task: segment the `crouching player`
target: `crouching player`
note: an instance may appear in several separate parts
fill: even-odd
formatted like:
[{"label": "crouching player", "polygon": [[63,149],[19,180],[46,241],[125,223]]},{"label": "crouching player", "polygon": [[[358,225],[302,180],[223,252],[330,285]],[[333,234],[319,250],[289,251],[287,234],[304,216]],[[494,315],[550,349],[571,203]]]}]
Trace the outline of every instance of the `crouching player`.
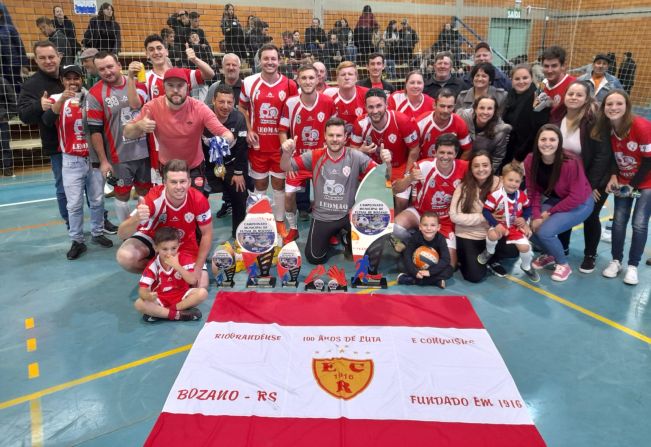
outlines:
[{"label": "crouching player", "polygon": [[140,280],[139,297],[134,304],[136,310],[143,314],[143,320],[147,322],[155,322],[163,319],[185,321],[193,321],[201,319],[202,315],[200,310],[195,307],[207,298],[207,290],[203,288],[190,288],[190,284],[194,284],[196,280],[193,273],[195,267],[193,256],[184,252],[179,252],[180,242],[179,231],[172,227],[161,227],[156,230],[154,238],[154,244],[156,255],[149,263],[143,272]]}]

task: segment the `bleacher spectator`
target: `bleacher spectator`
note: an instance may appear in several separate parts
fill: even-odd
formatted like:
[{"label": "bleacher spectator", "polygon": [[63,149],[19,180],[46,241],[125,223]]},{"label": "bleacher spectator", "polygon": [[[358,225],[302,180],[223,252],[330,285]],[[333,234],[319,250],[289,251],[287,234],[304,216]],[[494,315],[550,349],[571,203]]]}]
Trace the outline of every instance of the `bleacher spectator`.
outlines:
[{"label": "bleacher spectator", "polygon": [[342,19],[336,21],[334,26],[330,32],[330,34],[336,33],[338,37],[338,40],[344,47],[346,54],[346,60],[355,61],[356,59],[357,49],[354,43],[354,34],[345,18],[340,18]]},{"label": "bleacher spectator", "polygon": [[195,11],[189,12],[190,26],[188,33],[188,43],[191,37],[191,33],[197,33],[199,37],[201,45],[209,45],[208,41],[206,38],[205,32],[200,26],[199,20],[200,14]]},{"label": "bleacher spectator", "polygon": [[331,33],[328,41],[323,49],[322,58],[329,70],[335,68],[338,64],[344,60],[345,51],[343,46],[338,40],[337,34]]},{"label": "bleacher spectator", "polygon": [[[231,4],[226,4],[222,15],[221,24],[221,30],[224,36],[224,53],[233,53],[237,55],[241,58],[246,56],[245,33],[234,11],[234,6]],[[238,104],[236,100],[236,105]]]},{"label": "bleacher spectator", "polygon": [[[195,30],[190,31],[188,46],[194,50],[196,57],[205,62],[212,68],[214,69],[216,64],[215,59],[212,48],[208,43],[201,43],[201,39],[200,35]],[[189,68],[198,68],[192,61],[188,59],[187,51],[186,54],[187,64]]]},{"label": "bleacher spectator", "polygon": [[75,52],[63,31],[54,27],[54,23],[52,20],[46,17],[39,17],[36,21],[37,26],[43,35],[50,41],[51,41],[60,53],[62,58],[62,65],[68,65],[74,63],[75,56]]},{"label": "bleacher spectator", "polygon": [[608,56],[604,54],[597,54],[594,58],[592,64],[586,73],[578,78],[577,80],[586,81],[590,87],[590,94],[594,97],[599,105],[610,90],[623,88],[620,82],[614,75],[609,73],[609,68],[610,60]]},{"label": "bleacher spectator", "polygon": [[[493,53],[491,47],[485,42],[480,42],[475,46],[474,55],[474,65],[477,65],[481,63],[488,63],[493,64]],[[511,82],[507,75],[504,74],[497,66],[493,65],[495,72],[495,74],[491,82],[494,87],[503,89],[507,92],[511,87]],[[467,72],[464,78],[466,89],[472,87],[473,79]]]},{"label": "bleacher spectator", "polygon": [[620,66],[618,74],[619,79],[625,92],[630,95],[630,94],[635,82],[636,67],[636,63],[632,57],[632,52],[626,52],[625,57]]},{"label": "bleacher spectator", "polygon": [[90,19],[87,29],[84,34],[84,38],[82,44],[85,48],[95,48],[100,51],[112,52],[117,55],[121,49],[121,28],[115,17],[115,11],[112,5],[108,3],[104,3],[100,6],[98,15]]},{"label": "bleacher spectator", "polygon": [[461,91],[457,98],[455,110],[466,109],[472,108],[476,97],[483,96],[492,96],[496,98],[500,110],[508,93],[504,89],[496,87],[492,85],[496,75],[497,71],[491,63],[487,62],[480,62],[473,66],[470,72],[470,77],[472,86],[467,90]]},{"label": "bleacher spectator", "polygon": [[175,43],[183,45],[188,41],[188,37],[190,26],[190,20],[187,11],[182,9],[177,13],[171,14],[167,21],[167,25],[171,27],[174,31]]},{"label": "bleacher spectator", "polygon": [[379,25],[375,18],[371,8],[369,5],[365,5],[356,25],[354,31],[354,43],[358,50],[358,53],[362,59],[366,59],[367,55],[374,51],[375,48],[373,42],[373,34],[377,32],[379,28]]},{"label": "bleacher spectator", "polygon": [[435,55],[434,60],[434,75],[425,82],[424,93],[433,98],[437,97],[440,90],[444,88],[450,90],[456,98],[463,89],[464,85],[462,79],[452,75],[452,53],[448,52],[440,52]]},{"label": "bleacher spectator", "polygon": [[284,31],[281,36],[283,41],[283,45],[280,49],[280,54],[283,64],[286,69],[286,74],[294,71],[301,64],[304,59],[304,50],[302,45],[295,43],[292,32],[288,31]]},{"label": "bleacher spectator", "polygon": [[258,52],[261,47],[266,44],[271,42],[273,38],[269,34],[269,26],[267,22],[262,21],[258,20],[255,27],[249,36],[249,49],[250,53],[254,55],[256,73],[259,68],[259,56]]},{"label": "bleacher spectator", "polygon": [[385,30],[382,35],[382,40],[384,40],[384,54],[386,59],[390,59],[395,61],[397,54],[399,50],[399,36],[398,25],[396,20],[390,20]]},{"label": "bleacher spectator", "polygon": [[15,91],[13,87],[4,77],[0,76],[0,152],[2,165],[0,166],[3,177],[14,177],[13,162],[13,157],[10,145],[10,138],[9,117],[17,112],[17,100]]},{"label": "bleacher spectator", "polygon": [[432,47],[433,52],[436,53],[442,51],[448,51],[454,53],[458,52],[458,48],[459,34],[458,30],[452,28],[452,25],[449,23],[445,23],[443,28],[439,34],[437,40]]},{"label": "bleacher spectator", "polygon": [[379,39],[376,45],[376,49],[375,53],[383,56],[387,76],[391,79],[397,78],[396,68],[396,64],[394,59],[392,55],[387,53],[386,48],[386,43],[383,39]]},{"label": "bleacher spectator", "polygon": [[316,18],[312,18],[311,26],[305,29],[304,42],[306,49],[318,58],[322,53],[328,40],[324,30],[321,26],[320,19]]},{"label": "bleacher spectator", "polygon": [[387,96],[396,90],[395,86],[382,78],[382,76],[385,66],[385,59],[383,55],[379,53],[372,53],[368,55],[367,69],[369,77],[357,82],[357,85],[368,88],[379,88],[385,91]]},{"label": "bleacher spectator", "polygon": [[99,75],[95,66],[94,60],[94,56],[98,53],[98,50],[93,48],[86,48],[80,55],[80,61],[85,72],[84,83],[84,87],[88,90],[96,83],[99,81]]},{"label": "bleacher spectator", "polygon": [[327,83],[328,76],[328,72],[324,64],[320,61],[316,61],[312,64],[315,69],[317,73],[317,84],[316,89],[318,93],[323,93],[328,86]]},{"label": "bleacher spectator", "polygon": [[56,196],[60,215],[68,226],[67,202],[62,181],[62,157],[58,149],[58,137],[56,129],[46,126],[41,119],[44,112],[51,107],[51,103],[48,99],[49,95],[63,92],[64,88],[59,77],[61,58],[58,51],[52,42],[46,40],[36,42],[33,47],[34,59],[38,69],[23,85],[18,100],[18,113],[21,121],[26,124],[38,124],[43,155],[50,157],[51,167],[55,180]]},{"label": "bleacher spectator", "polygon": [[184,59],[186,56],[184,49],[185,47],[182,43],[177,43],[175,39],[176,35],[174,30],[171,28],[163,28],[161,31],[161,35],[164,44],[167,49],[169,58],[173,66],[179,67],[183,67]]},{"label": "bleacher spectator", "polygon": [[403,18],[401,22],[401,27],[398,32],[399,36],[399,45],[396,57],[397,64],[410,63],[412,58],[414,49],[419,40],[418,34],[410,25],[407,18]]},{"label": "bleacher spectator", "polygon": [[6,79],[13,87],[17,94],[20,90],[20,86],[23,82],[21,74],[22,71],[28,71],[29,62],[27,58],[24,46],[19,34],[13,24],[4,3],[0,3],[0,75]]},{"label": "bleacher spectator", "polygon": [[76,28],[74,24],[64,13],[62,6],[53,6],[53,16],[54,26],[58,29],[62,30],[66,36],[69,41],[69,43],[74,49],[75,54],[80,51],[81,47],[77,39],[76,32]]}]

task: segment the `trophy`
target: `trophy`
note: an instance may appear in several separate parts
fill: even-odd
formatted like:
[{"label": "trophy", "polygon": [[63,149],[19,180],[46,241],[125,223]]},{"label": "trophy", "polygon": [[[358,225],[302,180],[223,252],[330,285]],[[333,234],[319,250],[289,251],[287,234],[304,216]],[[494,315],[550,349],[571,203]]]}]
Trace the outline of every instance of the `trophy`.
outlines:
[{"label": "trophy", "polygon": [[242,250],[243,260],[248,273],[246,288],[275,288],[276,278],[270,275],[270,271],[272,264],[276,239],[276,227],[263,217],[252,217],[244,220],[238,227],[236,233],[237,240]]},{"label": "trophy", "polygon": [[322,277],[325,273],[325,269],[323,265],[317,265],[308,275],[305,279],[305,290],[311,290],[324,291],[326,284]]},{"label": "trophy", "polygon": [[213,254],[212,259],[212,271],[215,278],[217,287],[221,288],[234,286],[234,276],[236,268],[234,251],[231,245],[228,242],[218,247]]},{"label": "trophy", "polygon": [[209,139],[209,161],[214,164],[214,174],[216,178],[224,179],[226,173],[226,169],[224,165],[224,158],[230,155],[230,148],[228,143],[223,137],[214,136]]},{"label": "trophy", "polygon": [[347,285],[345,273],[344,269],[336,266],[332,266],[327,270],[327,274],[329,278],[328,282],[327,287],[329,291],[347,291]]},{"label": "trophy", "polygon": [[281,287],[298,287],[298,277],[301,266],[301,256],[300,251],[295,241],[293,241],[283,247],[278,255],[278,261],[277,266],[278,274],[281,279]]}]

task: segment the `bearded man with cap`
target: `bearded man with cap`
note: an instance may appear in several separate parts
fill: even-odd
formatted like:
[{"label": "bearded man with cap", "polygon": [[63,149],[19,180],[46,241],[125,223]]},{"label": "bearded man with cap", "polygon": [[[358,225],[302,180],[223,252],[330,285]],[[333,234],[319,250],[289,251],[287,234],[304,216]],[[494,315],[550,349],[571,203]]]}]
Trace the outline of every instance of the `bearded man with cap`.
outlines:
[{"label": "bearded man with cap", "polygon": [[159,144],[159,160],[162,172],[164,166],[169,160],[176,159],[185,160],[189,168],[193,186],[201,191],[205,182],[204,167],[204,157],[201,144],[201,139],[204,129],[208,129],[213,135],[223,137],[231,146],[234,141],[234,136],[217,118],[213,112],[201,101],[189,96],[189,84],[185,69],[173,68],[167,71],[164,76],[164,83],[165,95],[148,102],[144,105],[136,118],[124,127],[125,138],[138,138],[148,133],[153,133]]}]

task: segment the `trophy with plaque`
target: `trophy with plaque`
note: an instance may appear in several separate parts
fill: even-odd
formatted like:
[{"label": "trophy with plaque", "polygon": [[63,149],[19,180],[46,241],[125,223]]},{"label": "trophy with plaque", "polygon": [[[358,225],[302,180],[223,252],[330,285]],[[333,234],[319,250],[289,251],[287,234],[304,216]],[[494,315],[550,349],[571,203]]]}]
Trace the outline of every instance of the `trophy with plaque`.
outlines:
[{"label": "trophy with plaque", "polygon": [[393,199],[391,189],[387,187],[385,178],[386,170],[386,165],[379,165],[366,175],[359,187],[356,196],[356,203],[350,213],[351,223],[351,241],[353,258],[356,263],[356,273],[351,279],[351,287],[356,288],[387,288],[387,279],[377,272],[383,249],[385,239],[392,234],[394,220]]},{"label": "trophy with plaque", "polygon": [[305,291],[309,290],[324,291],[326,286],[326,282],[322,278],[325,273],[325,267],[322,265],[318,265],[311,271],[305,279]]},{"label": "trophy with plaque", "polygon": [[347,283],[344,269],[336,266],[332,266],[326,271],[329,278],[327,286],[329,291],[347,291]]},{"label": "trophy with plaque", "polygon": [[218,247],[213,254],[212,259],[212,271],[215,278],[217,287],[222,288],[234,286],[234,276],[236,268],[235,257],[234,251],[231,245],[227,241],[227,243]]},{"label": "trophy with plaque", "polygon": [[282,247],[279,253],[277,266],[278,274],[281,280],[281,287],[298,287],[298,276],[300,272],[302,261],[300,251],[296,243],[294,241]]},{"label": "trophy with plaque", "polygon": [[241,248],[245,266],[249,274],[246,286],[249,288],[275,288],[276,278],[270,275],[277,235],[275,226],[262,216],[246,218],[238,227],[236,233],[236,238]]}]

